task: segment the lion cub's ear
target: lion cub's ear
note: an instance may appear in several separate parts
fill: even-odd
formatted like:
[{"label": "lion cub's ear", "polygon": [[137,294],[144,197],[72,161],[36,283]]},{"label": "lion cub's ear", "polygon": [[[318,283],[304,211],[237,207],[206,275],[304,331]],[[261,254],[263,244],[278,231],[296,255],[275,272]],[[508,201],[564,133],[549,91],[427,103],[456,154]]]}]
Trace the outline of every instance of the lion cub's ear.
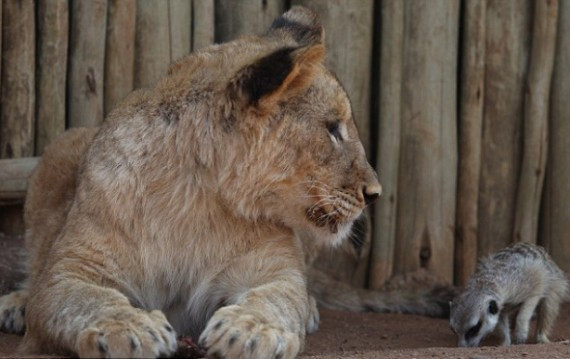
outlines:
[{"label": "lion cub's ear", "polygon": [[236,79],[230,84],[230,90],[244,100],[246,106],[252,106],[257,110],[264,113],[272,112],[278,103],[298,94],[309,86],[318,66],[322,63],[325,53],[324,46],[320,45],[298,48],[281,48],[247,66],[238,72]]}]

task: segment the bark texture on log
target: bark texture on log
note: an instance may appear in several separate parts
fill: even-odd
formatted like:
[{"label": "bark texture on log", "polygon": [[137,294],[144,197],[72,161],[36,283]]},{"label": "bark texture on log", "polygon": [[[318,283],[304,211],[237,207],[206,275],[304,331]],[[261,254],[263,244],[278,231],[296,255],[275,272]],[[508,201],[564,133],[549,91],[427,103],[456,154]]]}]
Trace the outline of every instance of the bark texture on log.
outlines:
[{"label": "bark texture on log", "polygon": [[2,55],[1,62],[2,70],[1,93],[0,103],[1,107],[0,132],[0,158],[13,158],[30,156],[34,155],[35,95],[35,13],[33,0],[22,0],[20,1],[4,1],[2,5]]},{"label": "bark texture on log", "polygon": [[215,21],[214,0],[193,0],[192,6],[192,52],[214,43]]},{"label": "bark texture on log", "polygon": [[372,51],[373,8],[374,4],[372,0],[361,0],[357,1],[345,0],[293,0],[293,4],[302,5],[314,10],[319,15],[325,30],[325,39],[327,51],[326,63],[336,74],[346,90],[351,100],[353,113],[362,142],[368,155],[370,156],[370,140],[369,136],[370,116],[370,90],[371,82],[370,78]]},{"label": "bark texture on log", "polygon": [[68,127],[93,127],[101,124],[104,116],[104,97],[103,90],[107,9],[107,0],[92,0],[88,1],[71,1],[71,18],[69,50],[70,51],[67,93],[68,97]]},{"label": "bark texture on log", "polygon": [[231,40],[241,35],[261,35],[269,28],[274,19],[282,14],[285,10],[285,0],[279,0],[268,1],[264,0],[242,0],[238,1],[232,0],[215,0],[215,42],[223,42]]},{"label": "bark texture on log", "polygon": [[35,155],[41,155],[45,147],[56,137],[65,130],[66,120],[66,88],[69,27],[69,7],[68,0],[37,1],[37,25],[38,25],[36,82],[36,111],[37,125]]},{"label": "bark texture on log", "polygon": [[453,280],[453,265],[457,167],[456,92],[457,55],[459,14],[459,2],[452,0],[424,1],[406,1],[403,65],[401,146],[399,170],[397,235],[394,273],[410,272],[423,267],[449,281]]},{"label": "bark texture on log", "polygon": [[558,0],[551,0],[547,1],[536,1],[535,5],[532,44],[529,72],[525,95],[523,158],[517,194],[513,241],[517,242],[522,241],[536,243],[537,237],[539,214],[547,156],[547,140],[549,105],[552,74],[556,50],[556,37],[558,13]]},{"label": "bark texture on log", "polygon": [[478,255],[483,256],[509,245],[512,237],[518,172],[520,168],[521,138],[524,86],[527,70],[530,33],[531,4],[529,0],[504,1],[500,0],[487,0],[486,57],[483,127],[480,182],[478,210]]},{"label": "bark texture on log", "polygon": [[109,0],[108,9],[106,44],[105,54],[104,105],[106,115],[120,103],[134,88],[134,65],[136,10],[136,0]]},{"label": "bark texture on log", "polygon": [[404,2],[400,0],[383,0],[381,4],[380,77],[379,109],[378,120],[379,124],[377,157],[376,166],[380,182],[383,188],[382,196],[375,206],[375,230],[370,261],[369,286],[373,289],[380,289],[385,282],[391,277],[393,269],[394,248],[396,240],[396,221],[398,197],[398,172],[400,148],[401,96],[403,50],[404,14]]},{"label": "bark texture on log", "polygon": [[546,185],[545,189],[542,222],[541,243],[548,248],[553,258],[563,270],[570,273],[570,212],[569,208],[570,198],[570,148],[569,144],[570,134],[570,103],[569,99],[570,89],[570,41],[570,1],[560,1],[557,47],[552,84],[549,130],[549,142]]},{"label": "bark texture on log", "polygon": [[477,213],[479,190],[479,183],[481,160],[481,141],[483,117],[483,110],[485,62],[486,1],[469,0],[464,2],[464,9],[463,56],[461,66],[461,86],[459,104],[459,149],[456,230],[455,251],[455,280],[458,285],[465,285],[469,277],[475,270],[477,258]]},{"label": "bark texture on log", "polygon": [[136,23],[135,71],[135,88],[152,87],[160,77],[166,74],[170,61],[170,35],[168,9],[168,1],[137,0]]}]

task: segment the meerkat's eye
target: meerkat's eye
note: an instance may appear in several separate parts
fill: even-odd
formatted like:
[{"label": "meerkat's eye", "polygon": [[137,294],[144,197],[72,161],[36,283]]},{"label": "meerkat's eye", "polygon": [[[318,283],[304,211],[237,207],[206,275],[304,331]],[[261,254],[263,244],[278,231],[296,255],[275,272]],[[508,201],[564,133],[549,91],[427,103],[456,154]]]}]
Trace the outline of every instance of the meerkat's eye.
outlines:
[{"label": "meerkat's eye", "polygon": [[465,339],[468,340],[476,336],[477,336],[482,325],[482,321],[480,319],[477,324],[469,329],[466,333],[465,335]]},{"label": "meerkat's eye", "polygon": [[342,141],[343,139],[340,127],[340,123],[339,121],[335,121],[333,122],[328,122],[326,125],[328,131],[330,135],[338,141]]},{"label": "meerkat's eye", "polygon": [[498,313],[499,310],[497,302],[495,300],[491,300],[491,302],[489,304],[489,312],[494,315]]}]

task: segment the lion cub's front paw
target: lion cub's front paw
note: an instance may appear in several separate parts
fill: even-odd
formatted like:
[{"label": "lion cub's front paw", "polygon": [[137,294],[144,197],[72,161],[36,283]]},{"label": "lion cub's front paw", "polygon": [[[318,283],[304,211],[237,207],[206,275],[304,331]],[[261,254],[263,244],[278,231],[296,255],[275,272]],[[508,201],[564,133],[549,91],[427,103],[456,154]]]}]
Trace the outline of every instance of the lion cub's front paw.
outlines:
[{"label": "lion cub's front paw", "polygon": [[232,305],[218,310],[210,320],[200,337],[199,344],[206,349],[209,356],[228,358],[293,358],[298,354],[300,347],[300,341],[298,335],[286,331],[276,325],[272,325],[252,313],[248,313],[246,309],[236,305]]},{"label": "lion cub's front paw", "polygon": [[177,348],[176,334],[163,313],[157,310],[150,312],[132,308],[123,313],[100,319],[91,326],[80,333],[77,346],[79,357],[134,358],[155,358],[161,355],[169,356],[174,353]]},{"label": "lion cub's front paw", "polygon": [[27,301],[27,291],[22,291],[13,292],[4,296],[0,297],[0,331],[1,331],[13,334],[23,334],[25,330],[25,308]]}]

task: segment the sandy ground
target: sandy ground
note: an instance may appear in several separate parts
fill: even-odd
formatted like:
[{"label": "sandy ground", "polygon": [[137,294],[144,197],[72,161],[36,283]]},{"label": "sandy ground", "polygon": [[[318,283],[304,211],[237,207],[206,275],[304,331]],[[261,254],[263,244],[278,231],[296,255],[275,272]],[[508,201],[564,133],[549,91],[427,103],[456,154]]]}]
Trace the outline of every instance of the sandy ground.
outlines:
[{"label": "sandy ground", "polygon": [[[495,347],[496,342],[492,338],[485,342],[486,346],[479,348],[455,348],[455,337],[449,328],[447,320],[408,315],[340,312],[321,309],[321,325],[319,331],[307,337],[305,350],[301,357],[325,359],[340,358],[407,358],[467,358],[471,359],[500,358],[534,358],[538,359],[555,358],[570,358],[570,303],[564,306],[550,339],[554,342],[544,345],[532,344],[507,347]],[[22,239],[3,237],[0,233],[0,294],[14,288],[15,283],[21,279],[23,274],[17,263],[21,263],[24,256],[21,249]],[[17,357],[16,349],[22,337],[0,333],[0,357]]]},{"label": "sandy ground", "polygon": [[[561,313],[551,339],[557,343],[545,344],[532,344],[507,347],[495,347],[492,338],[482,348],[455,348],[454,334],[449,330],[447,320],[407,315],[364,313],[352,313],[321,310],[322,321],[320,330],[308,337],[305,351],[300,357],[325,359],[340,358],[407,358],[467,358],[471,359],[500,358],[534,358],[538,359],[555,358],[570,358],[570,315],[570,305],[566,305]],[[12,335],[0,334],[0,357],[15,357],[15,349],[22,338]]]}]

